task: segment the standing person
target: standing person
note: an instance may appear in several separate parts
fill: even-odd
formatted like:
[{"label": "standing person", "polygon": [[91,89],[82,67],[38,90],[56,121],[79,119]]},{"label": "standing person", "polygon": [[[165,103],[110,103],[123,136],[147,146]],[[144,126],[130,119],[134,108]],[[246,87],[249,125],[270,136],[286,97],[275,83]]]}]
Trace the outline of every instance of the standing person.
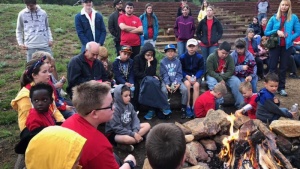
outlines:
[{"label": "standing person", "polygon": [[206,61],[208,56],[215,51],[218,47],[218,42],[222,37],[223,32],[223,28],[220,22],[217,18],[214,17],[214,10],[212,6],[208,6],[207,9],[207,13],[206,17],[204,17],[203,21],[202,19],[198,25],[196,32],[197,38],[201,41],[200,44],[202,55],[204,59],[204,69],[206,72]]},{"label": "standing person", "polygon": [[[275,33],[279,36],[279,40],[278,45],[274,48],[269,49],[270,58],[269,63],[270,72],[274,72],[277,70],[278,60],[279,62],[279,79],[278,93],[282,96],[287,96],[287,92],[285,91],[286,75],[287,67],[289,58],[288,58],[291,54],[293,50],[293,42],[300,34],[300,26],[299,21],[297,15],[292,14],[291,4],[291,0],[281,0],[277,13],[271,17],[268,23],[265,32],[265,36],[269,36]],[[294,34],[292,33],[294,30]]]},{"label": "standing person", "polygon": [[[235,100],[235,107],[238,108],[243,101],[243,97],[239,91],[238,89],[240,85],[241,81],[234,75],[234,71],[235,67],[233,58],[231,57],[229,53],[231,49],[231,45],[226,41],[224,41],[214,53],[210,54],[207,60],[207,75],[206,75],[208,87],[211,91],[217,83],[222,83],[227,85],[230,88]],[[217,99],[218,105],[222,103],[223,99],[222,98],[218,100]]]},{"label": "standing person", "polygon": [[[187,0],[181,0],[181,3],[179,7],[178,8],[177,13],[177,17],[181,16],[183,13],[182,11],[183,7],[183,6],[187,6]],[[188,13],[189,16],[192,16],[192,13],[191,8]]]},{"label": "standing person", "polygon": [[256,63],[254,57],[246,48],[246,41],[243,39],[245,38],[239,38],[235,40],[235,50],[230,54],[232,57],[234,61],[235,67],[235,73],[234,73],[240,80],[242,82],[247,81],[245,82],[250,82],[252,86],[252,90],[255,94],[257,91],[257,83],[258,79],[257,72],[257,68]]},{"label": "standing person", "polygon": [[203,18],[204,20],[204,18],[207,14],[206,9],[207,11],[208,3],[206,0],[202,3],[201,8],[199,12],[197,20],[198,18],[198,22],[200,22]]},{"label": "standing person", "polygon": [[44,51],[48,52],[52,55],[51,47],[53,43],[53,40],[51,32],[48,21],[48,16],[46,12],[38,5],[37,4],[36,0],[24,0],[25,5],[26,3],[26,8],[19,12],[17,20],[16,34],[16,38],[19,46],[22,50],[27,50],[27,62],[31,61],[32,55],[35,51]]},{"label": "standing person", "polygon": [[153,12],[153,6],[149,3],[148,2],[145,6],[145,11],[140,17],[141,23],[142,21],[143,30],[143,34],[141,37],[142,45],[145,43],[150,42],[155,48],[155,45],[158,34],[159,29],[158,20],[156,16]]},{"label": "standing person", "polygon": [[72,97],[72,89],[73,87],[85,82],[92,80],[96,80],[100,82],[110,83],[106,81],[108,80],[108,78],[106,72],[106,71],[101,61],[97,59],[97,58],[99,54],[99,44],[95,42],[88,42],[86,45],[85,51],[82,53],[72,58],[69,63],[67,68],[67,74],[68,86],[66,90],[71,99]]},{"label": "standing person", "polygon": [[253,20],[251,24],[249,24],[249,28],[252,28],[254,31],[254,38],[257,42],[257,44],[260,44],[261,38],[260,33],[261,35],[261,28],[262,30],[260,23],[259,25],[258,19],[257,17],[253,17]]},{"label": "standing person", "polygon": [[182,15],[176,18],[176,21],[174,26],[174,30],[175,36],[177,39],[178,56],[179,58],[182,54],[186,53],[186,44],[188,40],[194,37],[195,30],[195,26],[193,17],[188,15],[188,14],[190,10],[189,6],[185,5],[183,6],[182,7]]},{"label": "standing person", "polygon": [[120,40],[121,34],[121,30],[119,26],[118,21],[119,16],[124,14],[126,12],[123,9],[123,1],[121,0],[114,0],[113,5],[115,9],[115,11],[109,16],[108,23],[108,29],[110,33],[111,33],[114,38],[114,41],[117,55],[119,55],[120,48],[121,48],[120,44],[121,38]]},{"label": "standing person", "polygon": [[104,134],[97,130],[97,128],[100,124],[105,123],[112,119],[114,110],[112,94],[110,92],[110,86],[106,84],[100,83],[96,81],[89,81],[79,85],[74,88],[74,95],[72,101],[78,113],[72,116],[65,121],[61,126],[72,130],[76,132],[82,136],[87,139],[87,141],[82,150],[81,159],[80,157],[79,164],[82,168],[95,169],[103,168],[112,169],[118,169],[119,167],[130,169],[135,167],[136,163],[134,156],[130,155],[126,157],[122,166],[118,165],[114,157],[112,146],[104,135]]},{"label": "standing person", "polygon": [[103,46],[104,44],[105,39],[106,35],[106,30],[102,15],[93,9],[93,4],[92,0],[81,0],[83,7],[80,13],[78,13],[75,17],[75,26],[77,33],[82,45],[81,50],[82,53],[85,49],[87,43],[93,41],[97,42],[99,45]]},{"label": "standing person", "polygon": [[256,12],[258,13],[257,18],[258,18],[258,22],[260,23],[262,19],[263,18],[267,17],[267,14],[270,10],[270,4],[268,0],[258,0],[258,3],[256,5]]},{"label": "standing person", "polygon": [[138,53],[139,55],[141,43],[140,38],[140,34],[144,33],[143,32],[143,27],[141,21],[138,17],[133,14],[134,8],[134,6],[132,2],[127,2],[125,6],[125,15],[123,15],[119,16],[118,23],[121,30],[121,45],[128,45],[132,47],[132,52],[131,59],[135,59],[134,58]]}]

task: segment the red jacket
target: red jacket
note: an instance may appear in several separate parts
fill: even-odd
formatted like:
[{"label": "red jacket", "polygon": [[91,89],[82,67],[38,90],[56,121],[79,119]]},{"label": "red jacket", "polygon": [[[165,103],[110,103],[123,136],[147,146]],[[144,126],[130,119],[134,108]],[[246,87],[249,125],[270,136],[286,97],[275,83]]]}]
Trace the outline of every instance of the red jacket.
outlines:
[{"label": "red jacket", "polygon": [[55,121],[53,117],[53,113],[50,111],[43,113],[39,113],[33,108],[31,108],[25,124],[29,131],[32,131],[37,128],[42,127],[54,126],[55,125]]},{"label": "red jacket", "polygon": [[216,104],[214,94],[213,96],[210,92],[212,91],[207,91],[205,92],[197,98],[194,107],[194,112],[196,117],[198,118],[205,117],[207,113],[208,110],[211,109],[215,110],[215,108]]}]

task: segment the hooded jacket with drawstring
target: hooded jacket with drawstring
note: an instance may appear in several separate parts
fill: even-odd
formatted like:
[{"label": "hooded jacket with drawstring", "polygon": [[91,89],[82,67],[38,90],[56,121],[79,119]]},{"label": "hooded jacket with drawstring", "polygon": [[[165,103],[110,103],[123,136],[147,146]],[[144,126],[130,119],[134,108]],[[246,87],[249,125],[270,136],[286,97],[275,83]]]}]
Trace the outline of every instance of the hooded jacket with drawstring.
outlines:
[{"label": "hooded jacket with drawstring", "polygon": [[18,15],[17,21],[16,34],[16,38],[19,45],[23,45],[23,44],[29,48],[41,48],[48,47],[49,45],[49,41],[53,41],[51,31],[49,26],[47,13],[38,5],[36,5],[36,10],[34,11],[30,11],[27,7],[20,11]]},{"label": "hooded jacket with drawstring", "polygon": [[[86,142],[86,139],[77,133],[69,129],[63,127],[57,126],[51,126],[44,129],[31,140],[26,150],[25,158],[26,168],[29,169],[72,169],[78,157],[81,153],[82,149]],[[77,169],[82,168],[78,164],[76,167]]]},{"label": "hooded jacket with drawstring", "polygon": [[114,133],[118,135],[128,135],[132,137],[134,137],[135,133],[139,132],[140,128],[140,122],[139,118],[138,118],[133,106],[131,103],[127,104],[124,103],[121,92],[122,88],[125,85],[121,84],[116,87],[114,91],[114,99],[115,101],[114,106],[114,110],[113,119],[106,123],[105,132],[108,133]]}]

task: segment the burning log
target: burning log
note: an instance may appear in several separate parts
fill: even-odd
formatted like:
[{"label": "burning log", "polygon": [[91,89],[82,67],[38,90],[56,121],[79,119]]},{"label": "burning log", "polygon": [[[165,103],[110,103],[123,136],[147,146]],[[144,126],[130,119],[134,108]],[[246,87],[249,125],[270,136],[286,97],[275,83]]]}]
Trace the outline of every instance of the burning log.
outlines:
[{"label": "burning log", "polygon": [[292,165],[291,164],[287,158],[281,153],[277,147],[276,142],[276,138],[277,136],[272,132],[269,129],[266,125],[259,120],[254,120],[254,123],[264,135],[265,135],[268,147],[272,155],[274,155],[281,163],[286,169],[293,169]]},{"label": "burning log", "polygon": [[273,159],[271,158],[270,158],[269,154],[265,152],[261,145],[257,145],[257,149],[259,153],[259,162],[260,166],[264,169],[280,169],[280,167],[276,165],[276,162],[270,159]]}]

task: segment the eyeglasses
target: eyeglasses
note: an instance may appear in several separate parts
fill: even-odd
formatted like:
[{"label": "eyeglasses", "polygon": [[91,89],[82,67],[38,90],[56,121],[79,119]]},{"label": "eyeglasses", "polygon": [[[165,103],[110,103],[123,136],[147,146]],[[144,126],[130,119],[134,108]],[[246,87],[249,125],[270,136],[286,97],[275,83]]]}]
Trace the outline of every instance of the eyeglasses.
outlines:
[{"label": "eyeglasses", "polygon": [[[107,107],[94,109],[95,110],[104,110],[109,109],[113,110],[113,106],[114,102],[111,102],[110,106]],[[90,114],[90,113],[94,110],[91,111],[87,113],[84,114],[86,115]]]}]

